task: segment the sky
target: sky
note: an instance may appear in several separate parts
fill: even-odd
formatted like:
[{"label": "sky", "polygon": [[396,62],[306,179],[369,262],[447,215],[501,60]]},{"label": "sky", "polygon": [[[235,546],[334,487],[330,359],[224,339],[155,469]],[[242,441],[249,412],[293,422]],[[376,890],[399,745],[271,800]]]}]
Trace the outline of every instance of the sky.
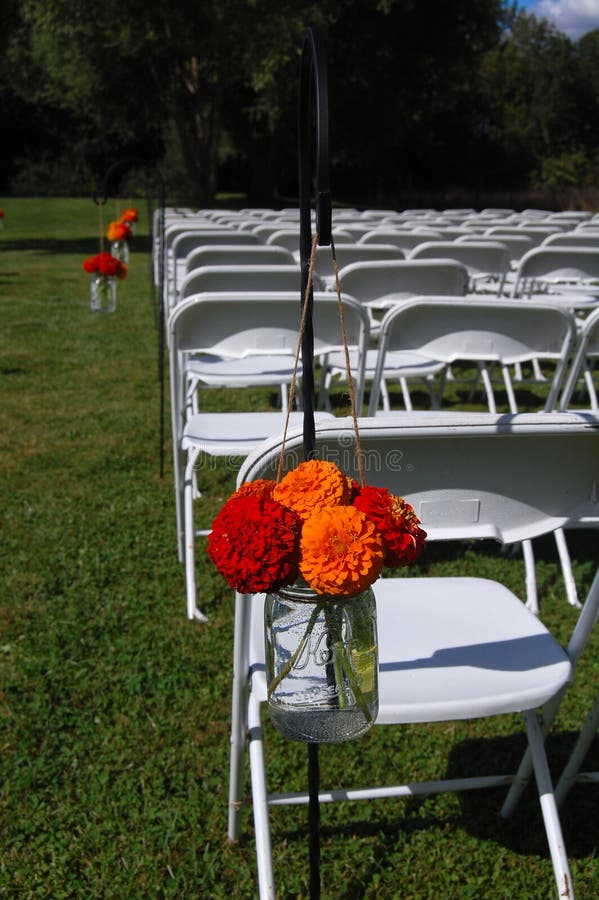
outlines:
[{"label": "sky", "polygon": [[525,9],[540,18],[548,19],[561,31],[568,35],[573,40],[577,40],[587,32],[599,27],[599,0],[519,0],[518,6]]}]

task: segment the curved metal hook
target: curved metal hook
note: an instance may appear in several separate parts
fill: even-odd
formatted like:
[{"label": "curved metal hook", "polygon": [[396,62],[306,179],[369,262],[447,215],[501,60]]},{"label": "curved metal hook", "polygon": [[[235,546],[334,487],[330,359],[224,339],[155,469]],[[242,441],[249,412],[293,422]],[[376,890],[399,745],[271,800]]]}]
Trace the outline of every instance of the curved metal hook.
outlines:
[{"label": "curved metal hook", "polygon": [[304,452],[307,460],[315,455],[314,394],[314,375],[313,371],[314,343],[312,315],[313,307],[313,294],[312,287],[306,297],[312,240],[311,213],[312,176],[311,107],[312,86],[314,83],[316,98],[316,168],[315,177],[316,199],[316,228],[319,246],[331,245],[332,202],[330,189],[328,99],[328,87],[325,48],[320,34],[314,27],[308,27],[304,42],[301,60],[298,111],[298,152],[300,231],[300,254],[302,306],[305,302],[309,304],[302,346],[302,398],[304,414]]},{"label": "curved metal hook", "polygon": [[151,166],[157,176],[160,183],[161,193],[161,197],[164,197],[165,190],[164,187],[164,181],[161,173],[157,166],[150,162],[139,157],[126,157],[113,162],[106,171],[104,176],[102,188],[102,197],[100,198],[95,194],[91,195],[95,205],[103,205],[107,202],[109,195],[110,178],[115,171],[120,168],[129,165],[139,165],[143,167]]}]

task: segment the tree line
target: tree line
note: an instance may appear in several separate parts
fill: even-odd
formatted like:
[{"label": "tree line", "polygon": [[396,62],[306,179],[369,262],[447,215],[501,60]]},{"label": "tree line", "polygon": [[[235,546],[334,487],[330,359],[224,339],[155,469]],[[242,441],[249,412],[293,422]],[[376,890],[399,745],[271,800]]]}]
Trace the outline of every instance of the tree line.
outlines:
[{"label": "tree line", "polygon": [[169,193],[195,205],[212,205],[217,192],[238,192],[255,204],[270,204],[281,198],[296,196],[296,125],[299,58],[307,23],[317,26],[323,35],[327,52],[331,124],[331,160],[334,196],[356,202],[403,196],[411,191],[453,187],[484,190],[591,188],[599,186],[599,28],[575,42],[549,24],[503,0],[175,0],[103,1],[101,6],[91,0],[4,0],[0,10],[0,105],[4,125],[0,153],[0,190],[4,193],[84,193],[95,189],[107,168],[121,157],[142,160],[162,173]]}]

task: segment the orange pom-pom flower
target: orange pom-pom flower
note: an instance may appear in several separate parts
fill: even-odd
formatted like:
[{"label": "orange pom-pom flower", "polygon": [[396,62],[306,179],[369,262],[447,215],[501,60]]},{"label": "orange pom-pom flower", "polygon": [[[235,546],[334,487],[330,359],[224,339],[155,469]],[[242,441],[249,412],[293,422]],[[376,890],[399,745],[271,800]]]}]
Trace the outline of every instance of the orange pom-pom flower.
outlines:
[{"label": "orange pom-pom flower", "polygon": [[293,510],[304,520],[324,507],[349,503],[350,497],[350,483],[345,475],[334,463],[314,459],[299,464],[295,469],[287,473],[276,487],[273,494],[274,499]]},{"label": "orange pom-pom flower", "polygon": [[374,524],[364,513],[352,506],[325,506],[304,521],[300,545],[300,573],[305,580],[317,593],[348,596],[364,590],[374,582],[380,573],[383,564],[384,550],[382,538]]}]

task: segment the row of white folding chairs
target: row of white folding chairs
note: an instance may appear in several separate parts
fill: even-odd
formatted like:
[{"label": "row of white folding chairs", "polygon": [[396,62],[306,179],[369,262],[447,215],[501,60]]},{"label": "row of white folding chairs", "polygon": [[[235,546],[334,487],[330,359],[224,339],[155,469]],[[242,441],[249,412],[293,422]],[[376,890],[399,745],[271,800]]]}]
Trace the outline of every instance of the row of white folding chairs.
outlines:
[{"label": "row of white folding chairs", "polygon": [[[380,349],[368,349],[368,320],[362,303],[345,294],[342,301],[350,318],[350,356],[355,376],[359,409],[365,381],[371,384],[369,415],[377,415],[379,395],[386,397],[387,381],[398,378],[408,397],[407,380],[417,378],[434,392],[442,390],[442,374],[457,360],[470,360],[478,365],[490,411],[495,411],[495,397],[488,366],[499,365],[511,412],[518,410],[508,367],[534,359],[551,359],[556,366],[544,409],[554,409],[577,328],[572,315],[555,307],[511,301],[478,301],[456,297],[413,299],[391,309],[384,319]],[[292,355],[297,335],[299,300],[295,292],[286,295],[239,293],[198,294],[175,307],[169,326],[171,360],[173,431],[180,554],[191,539],[185,539],[183,485],[192,481],[182,476],[186,451],[193,472],[190,452],[212,455],[233,454],[236,446],[245,453],[249,440],[240,435],[238,415],[204,414],[193,402],[198,386],[223,385],[280,384],[285,390],[293,375]],[[335,294],[317,294],[317,325],[325,331],[317,333],[316,354],[325,357],[326,397],[334,377],[346,377]],[[282,412],[255,418],[250,412],[248,420],[258,426],[260,437],[265,426],[270,428],[282,422]],[[214,427],[214,422],[233,430],[229,440]],[[192,565],[188,570],[189,598],[194,596]],[[530,606],[535,607],[534,580],[528,588]],[[205,354],[198,360],[187,360],[191,353]],[[190,599],[188,609],[195,616],[196,603]],[[193,434],[183,431],[193,419]],[[436,376],[441,376],[440,384],[431,384]]]}]

